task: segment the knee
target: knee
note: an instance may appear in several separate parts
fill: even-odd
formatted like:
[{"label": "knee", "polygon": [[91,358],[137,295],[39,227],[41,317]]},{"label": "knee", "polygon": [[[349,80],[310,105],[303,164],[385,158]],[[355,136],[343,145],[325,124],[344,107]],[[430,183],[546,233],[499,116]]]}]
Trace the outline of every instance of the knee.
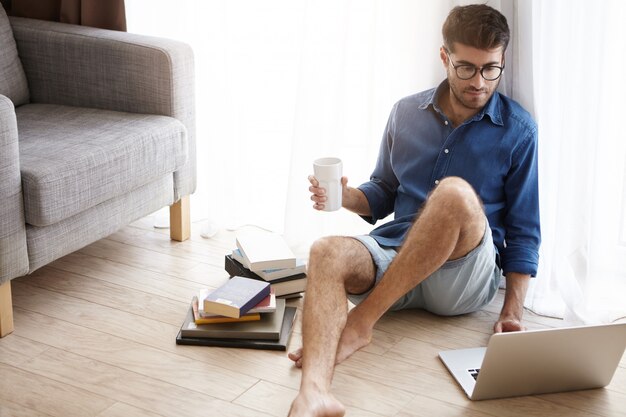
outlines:
[{"label": "knee", "polygon": [[329,236],[327,237],[323,237],[315,241],[312,245],[310,249],[309,258],[309,264],[320,261],[323,261],[327,263],[336,257],[337,251],[338,245],[339,247],[338,237]]},{"label": "knee", "polygon": [[442,180],[434,191],[432,197],[439,202],[442,210],[450,209],[457,215],[464,213],[470,214],[483,213],[481,201],[473,188],[467,181],[459,177],[447,177]]},{"label": "knee", "polygon": [[331,236],[318,239],[311,245],[307,270],[310,279],[337,281],[342,282],[350,293],[362,292],[358,288],[369,287],[375,276],[375,267],[374,262],[367,248],[355,239],[341,236]]},{"label": "knee", "polygon": [[324,237],[317,240],[311,245],[307,269],[307,274],[309,278],[309,284],[318,283],[340,282],[345,279],[343,274],[340,244],[341,244],[340,238],[336,237]]},{"label": "knee", "polygon": [[441,193],[447,195],[455,197],[462,197],[466,198],[471,197],[476,197],[476,194],[472,186],[467,181],[462,178],[452,176],[454,177],[447,177],[441,180],[437,187],[435,188],[435,192]]}]

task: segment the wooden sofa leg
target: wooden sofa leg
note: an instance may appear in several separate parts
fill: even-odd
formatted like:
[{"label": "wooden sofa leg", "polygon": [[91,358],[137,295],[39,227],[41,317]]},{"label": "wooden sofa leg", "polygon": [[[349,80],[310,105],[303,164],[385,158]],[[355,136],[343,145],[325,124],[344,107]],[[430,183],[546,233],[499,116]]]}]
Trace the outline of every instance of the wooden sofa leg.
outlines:
[{"label": "wooden sofa leg", "polygon": [[190,236],[190,210],[189,195],[181,197],[179,201],[170,206],[170,239],[178,241],[186,241]]},{"label": "wooden sofa leg", "polygon": [[11,285],[10,280],[0,285],[0,338],[5,336],[9,334],[14,331],[13,318],[12,298],[11,293]]}]

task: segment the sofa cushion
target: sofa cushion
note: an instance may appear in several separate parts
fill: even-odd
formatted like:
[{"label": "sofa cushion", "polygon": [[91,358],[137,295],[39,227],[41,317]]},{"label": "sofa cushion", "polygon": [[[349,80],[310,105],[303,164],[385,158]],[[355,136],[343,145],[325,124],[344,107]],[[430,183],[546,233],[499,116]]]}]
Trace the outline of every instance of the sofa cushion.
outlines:
[{"label": "sofa cushion", "polygon": [[31,272],[57,259],[111,234],[127,224],[174,202],[173,188],[173,176],[164,176],[154,181],[146,184],[133,190],[129,193],[108,200],[67,219],[46,227],[26,226],[28,238],[28,264]]},{"label": "sofa cushion", "polygon": [[186,128],[176,119],[165,116],[137,114],[49,104],[27,104],[16,109],[20,147],[20,159],[26,223],[40,227],[53,224],[114,197],[124,194],[177,169],[185,163],[187,158]]},{"label": "sofa cushion", "polygon": [[13,32],[4,8],[0,5],[0,93],[10,99],[16,107],[29,102],[29,92],[26,77],[20,59],[19,59]]}]

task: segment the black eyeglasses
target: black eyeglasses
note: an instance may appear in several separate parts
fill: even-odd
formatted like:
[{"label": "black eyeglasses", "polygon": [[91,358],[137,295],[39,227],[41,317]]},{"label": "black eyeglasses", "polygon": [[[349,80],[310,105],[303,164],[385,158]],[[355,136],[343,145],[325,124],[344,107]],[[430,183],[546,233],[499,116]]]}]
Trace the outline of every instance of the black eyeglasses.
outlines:
[{"label": "black eyeglasses", "polygon": [[459,65],[455,65],[450,58],[450,54],[448,50],[444,48],[449,59],[450,63],[454,69],[458,78],[462,80],[468,80],[474,77],[477,72],[480,72],[480,74],[485,80],[490,81],[495,81],[501,76],[505,66],[496,66],[492,65],[486,66],[479,68],[473,65],[465,64]]}]

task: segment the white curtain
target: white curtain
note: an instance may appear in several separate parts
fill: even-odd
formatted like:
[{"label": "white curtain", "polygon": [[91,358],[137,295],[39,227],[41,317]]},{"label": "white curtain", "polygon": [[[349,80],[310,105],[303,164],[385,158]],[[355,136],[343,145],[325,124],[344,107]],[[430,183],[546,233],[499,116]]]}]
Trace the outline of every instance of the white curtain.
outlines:
[{"label": "white curtain", "polygon": [[163,0],[126,0],[128,31],[177,39],[190,43],[195,51],[197,83],[198,190],[192,197],[192,220],[205,219],[213,230],[221,228],[235,229],[250,224],[283,234],[300,255],[306,255],[311,242],[321,235],[367,233],[372,227],[356,216],[346,212],[324,213],[313,211],[306,177],[312,172],[312,160],[325,156],[336,156],[344,160],[344,173],[353,187],[367,180],[374,165],[383,130],[393,103],[400,98],[435,85],[446,76],[438,58],[438,48],[441,43],[441,25],[449,9],[449,3],[428,0],[223,0],[180,0],[174,3]]},{"label": "white curtain", "polygon": [[534,281],[526,301],[527,307],[539,313],[583,323],[609,322],[626,315],[626,142],[621,123],[625,108],[626,89],[623,80],[626,46],[626,5],[620,0],[593,1],[589,0],[518,1],[511,2],[510,11],[517,37],[513,47],[511,95],[533,113],[539,126],[539,159],[540,197],[543,239],[538,277]]},{"label": "white curtain", "polygon": [[[313,211],[309,197],[307,175],[312,172],[311,161],[320,156],[340,156],[351,186],[366,181],[374,165],[382,133],[390,108],[398,98],[435,86],[446,75],[438,59],[442,24],[450,8],[469,1],[405,0],[181,0],[126,0],[128,31],[180,39],[192,45],[195,53],[197,78],[198,190],[192,197],[192,218],[216,229],[233,229],[250,224],[284,234],[299,256],[305,256],[310,243],[321,235],[365,233],[372,227],[348,212],[322,213]],[[494,0],[487,2],[507,15],[513,33],[502,90],[523,104],[535,117],[540,127],[540,181],[543,239],[540,270],[527,299],[527,307],[540,313],[588,322],[609,321],[626,313],[626,182],[626,142],[618,132],[624,97],[624,6],[620,0]]]}]

